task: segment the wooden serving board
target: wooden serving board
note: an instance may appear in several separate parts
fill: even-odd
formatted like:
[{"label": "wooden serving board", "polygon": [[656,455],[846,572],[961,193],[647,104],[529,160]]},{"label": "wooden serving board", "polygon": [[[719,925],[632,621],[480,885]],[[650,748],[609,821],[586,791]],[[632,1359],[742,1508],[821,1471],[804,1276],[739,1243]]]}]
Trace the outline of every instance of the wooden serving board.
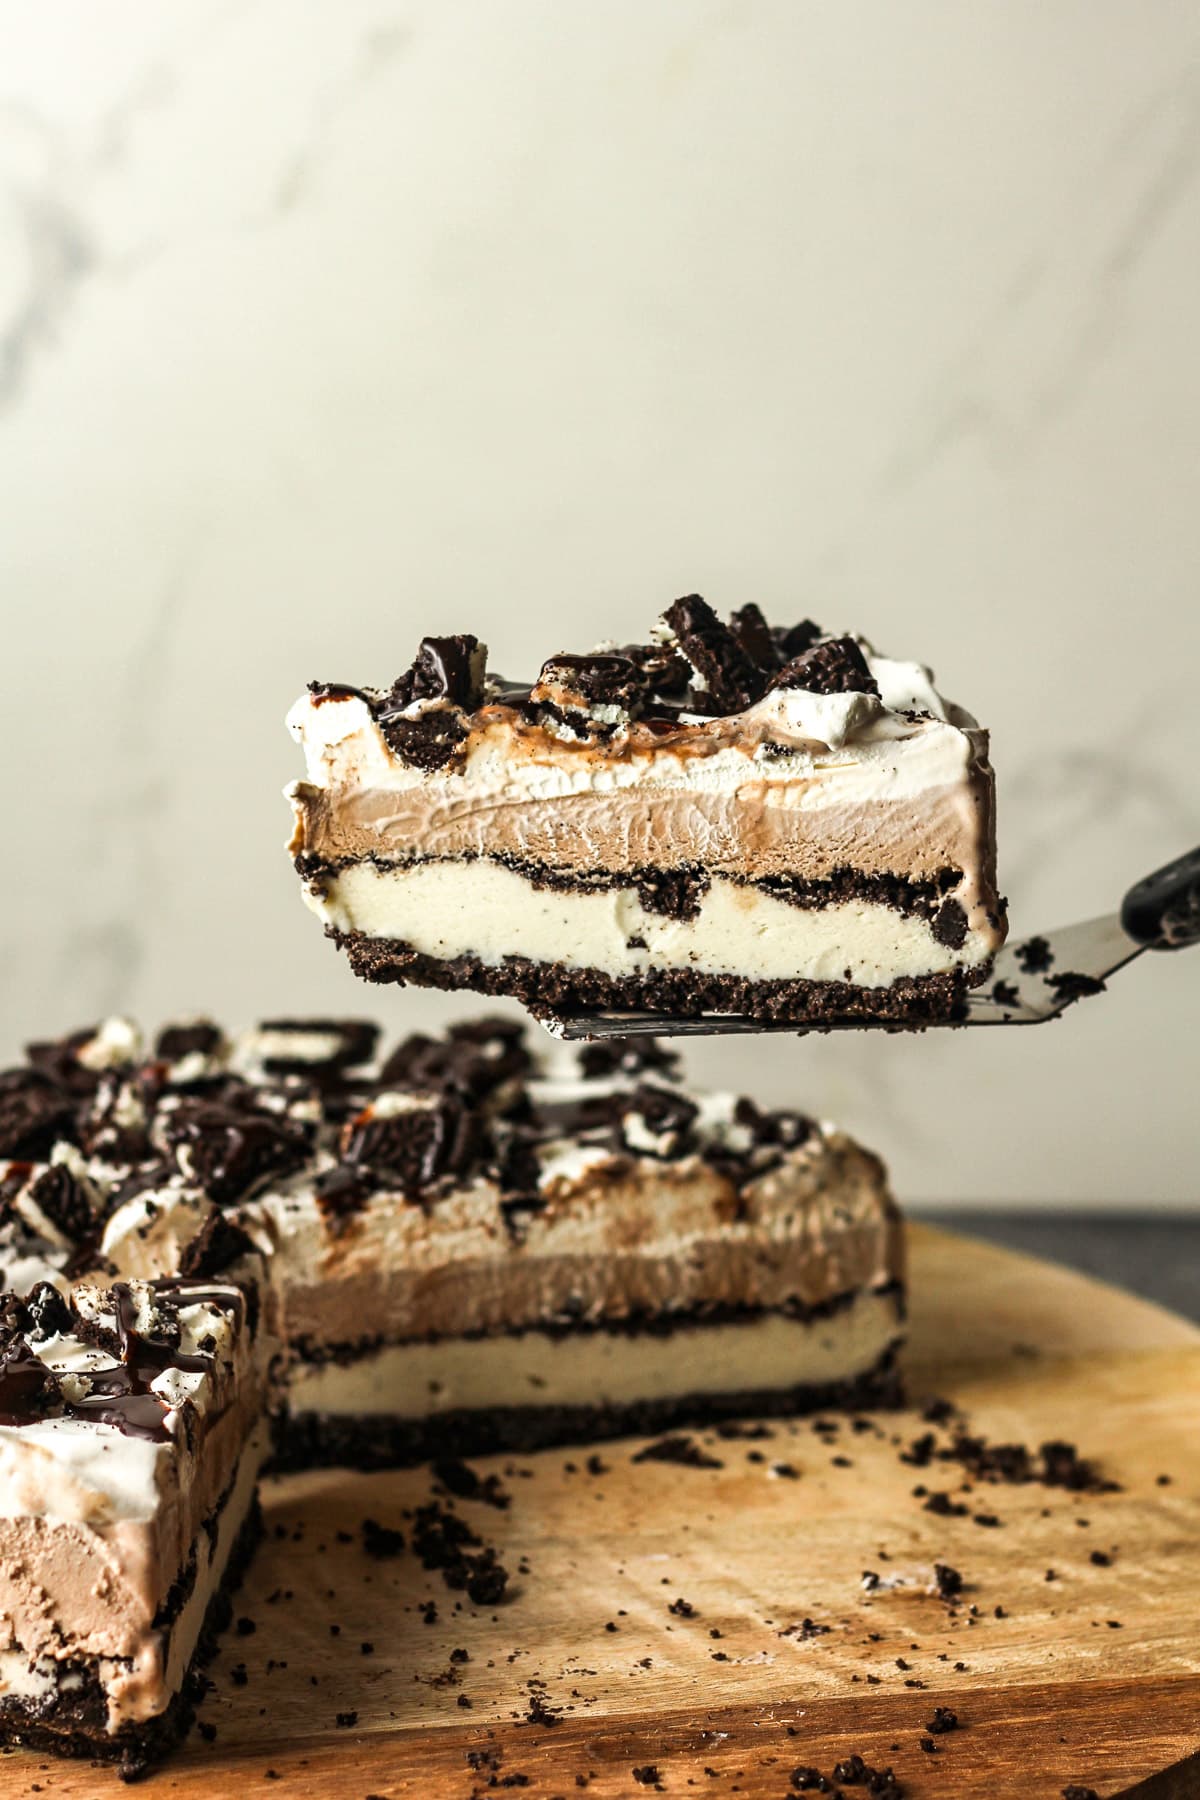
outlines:
[{"label": "wooden serving board", "polygon": [[[643,1796],[660,1790],[632,1773],[656,1768],[661,1791],[783,1800],[796,1765],[832,1766],[853,1753],[893,1770],[911,1800],[1056,1796],[1071,1783],[1114,1795],[1174,1767],[1145,1790],[1147,1800],[1200,1793],[1200,1331],[1156,1307],[1062,1269],[921,1226],[912,1227],[911,1393],[947,1396],[991,1442],[1073,1440],[1122,1490],[1079,1495],[1042,1484],[974,1484],[954,1462],[914,1468],[899,1452],[925,1428],[918,1411],[875,1415],[874,1429],[815,1431],[812,1421],[772,1422],[763,1440],[693,1434],[720,1468],[633,1461],[637,1441],[601,1446],[602,1473],[589,1473],[585,1451],[477,1463],[501,1474],[511,1507],[454,1502],[511,1570],[510,1598],[477,1610],[411,1554],[371,1561],[360,1547],[365,1516],[408,1530],[403,1513],[432,1494],[429,1469],[371,1477],[325,1471],[266,1484],[267,1536],[235,1610],[256,1629],[227,1635],[200,1718],[216,1740],[193,1736],[147,1791],[192,1800],[208,1797],[456,1797],[527,1788],[531,1795]],[[0,1796],[40,1792],[66,1800],[116,1791],[112,1774],[17,1752],[0,1763]],[[929,1591],[937,1561],[959,1569],[966,1587],[955,1607]],[[953,1490],[966,1515],[935,1516],[912,1489]],[[936,1705],[954,1709],[960,1725],[920,1746]],[[865,1593],[864,1569],[893,1584]]]}]

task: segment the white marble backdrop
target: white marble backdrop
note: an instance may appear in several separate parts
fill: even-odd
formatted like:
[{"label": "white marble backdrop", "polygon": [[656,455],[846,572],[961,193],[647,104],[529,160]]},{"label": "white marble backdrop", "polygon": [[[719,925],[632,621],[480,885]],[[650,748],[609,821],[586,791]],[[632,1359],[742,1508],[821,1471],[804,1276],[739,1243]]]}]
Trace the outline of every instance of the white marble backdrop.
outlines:
[{"label": "white marble backdrop", "polygon": [[[530,670],[545,651],[636,633],[679,591],[862,627],[896,653],[921,655],[992,728],[1000,786],[1003,877],[1019,931],[1108,907],[1131,879],[1200,838],[1197,584],[1200,562],[1200,17],[1183,0],[173,0],[0,0],[0,536],[4,736],[3,1047],[125,1007],[153,1020],[173,1011],[381,1010],[393,1031],[466,1009],[457,1000],[360,990],[303,910],[284,854],[281,786],[297,766],[281,717],[306,678],[390,678],[424,629],[478,631],[505,670]],[[883,1149],[907,1198],[1067,1203],[1196,1202],[1199,954],[1143,962],[1067,1021],[1038,1033],[707,1044],[693,1059],[703,1073],[836,1113]]]}]

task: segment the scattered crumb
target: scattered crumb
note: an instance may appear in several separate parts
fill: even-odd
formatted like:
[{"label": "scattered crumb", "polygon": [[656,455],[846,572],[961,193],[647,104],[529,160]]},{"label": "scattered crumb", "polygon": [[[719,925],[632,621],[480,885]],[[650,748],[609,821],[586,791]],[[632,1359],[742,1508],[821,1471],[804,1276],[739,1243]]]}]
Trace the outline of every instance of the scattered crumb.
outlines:
[{"label": "scattered crumb", "polygon": [[686,1435],[667,1436],[644,1447],[632,1456],[631,1460],[634,1464],[657,1461],[693,1468],[722,1468],[724,1464],[704,1450],[694,1439]]},{"label": "scattered crumb", "polygon": [[361,1525],[362,1548],[368,1556],[381,1560],[398,1556],[405,1549],[404,1534],[398,1530],[384,1526],[372,1518],[365,1518]]}]

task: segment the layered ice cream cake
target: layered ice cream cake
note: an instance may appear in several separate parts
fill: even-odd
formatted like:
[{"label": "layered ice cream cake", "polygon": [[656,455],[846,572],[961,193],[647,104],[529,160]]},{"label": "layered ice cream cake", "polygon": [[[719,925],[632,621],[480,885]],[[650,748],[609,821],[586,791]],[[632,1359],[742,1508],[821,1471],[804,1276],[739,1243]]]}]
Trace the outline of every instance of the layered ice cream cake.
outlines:
[{"label": "layered ice cream cake", "polygon": [[249,1542],[257,1467],[268,1450],[279,1468],[337,1461],[365,1466],[599,1438],[743,1414],[889,1402],[905,1313],[902,1227],[879,1160],[835,1127],[740,1096],[691,1092],[654,1039],[590,1045],[550,1070],[536,1066],[519,1022],[485,1017],[378,1053],[375,1029],[357,1022],[276,1020],[231,1041],[206,1020],[168,1027],[147,1050],[121,1020],[31,1049],[29,1062],[0,1076],[0,1621],[0,1735],[78,1752],[152,1756],[186,1719],[186,1679]]},{"label": "layered ice cream cake", "polygon": [[238,1285],[166,1280],[78,1284],[68,1296],[44,1282],[23,1299],[5,1294],[0,1317],[0,1737],[68,1753],[119,1759],[131,1774],[169,1749],[191,1721],[191,1682],[229,1616],[228,1594],[258,1538],[257,1478],[267,1442],[252,1302]]},{"label": "layered ice cream cake", "polygon": [[955,1016],[969,987],[985,979],[1006,927],[995,880],[993,780],[985,731],[937,691],[927,668],[879,655],[863,638],[825,633],[810,621],[771,627],[753,604],[724,621],[697,595],[670,605],[652,641],[550,657],[531,686],[487,674],[485,647],[469,635],[424,638],[411,667],[382,689],[314,682],[288,718],[306,756],[307,776],[289,790],[295,816],[291,850],[307,902],[362,977],[513,995],[544,1017],[608,1010],[692,1016],[719,1013],[820,1024],[867,1017],[915,1025]]}]

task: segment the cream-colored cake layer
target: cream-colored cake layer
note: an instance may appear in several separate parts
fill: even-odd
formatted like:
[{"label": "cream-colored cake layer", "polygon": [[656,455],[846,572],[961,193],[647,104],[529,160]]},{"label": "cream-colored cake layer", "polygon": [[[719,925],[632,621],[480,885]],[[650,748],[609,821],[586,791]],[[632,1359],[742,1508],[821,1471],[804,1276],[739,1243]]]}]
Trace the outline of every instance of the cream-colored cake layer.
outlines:
[{"label": "cream-colored cake layer", "polygon": [[668,1335],[591,1331],[555,1335],[533,1330],[498,1338],[445,1338],[434,1342],[384,1346],[348,1364],[292,1365],[286,1395],[293,1413],[421,1419],[456,1411],[495,1408],[625,1406],[702,1394],[717,1396],[844,1383],[871,1371],[900,1336],[900,1302],[894,1293],[866,1293],[828,1316],[805,1322],[778,1312],[743,1321],[680,1326]]},{"label": "cream-colored cake layer", "polygon": [[509,956],[621,978],[677,969],[757,981],[804,980],[886,988],[897,979],[922,977],[986,963],[996,942],[991,927],[969,932],[956,948],[938,941],[928,920],[858,898],[820,908],[804,908],[763,890],[715,877],[693,918],[673,918],[644,907],[634,887],[568,891],[535,883],[500,863],[481,860],[422,862],[386,869],[368,861],[353,864],[305,889],[305,902],[324,923],[341,932],[399,941],[427,956],[445,960],[467,953],[492,968]]}]

